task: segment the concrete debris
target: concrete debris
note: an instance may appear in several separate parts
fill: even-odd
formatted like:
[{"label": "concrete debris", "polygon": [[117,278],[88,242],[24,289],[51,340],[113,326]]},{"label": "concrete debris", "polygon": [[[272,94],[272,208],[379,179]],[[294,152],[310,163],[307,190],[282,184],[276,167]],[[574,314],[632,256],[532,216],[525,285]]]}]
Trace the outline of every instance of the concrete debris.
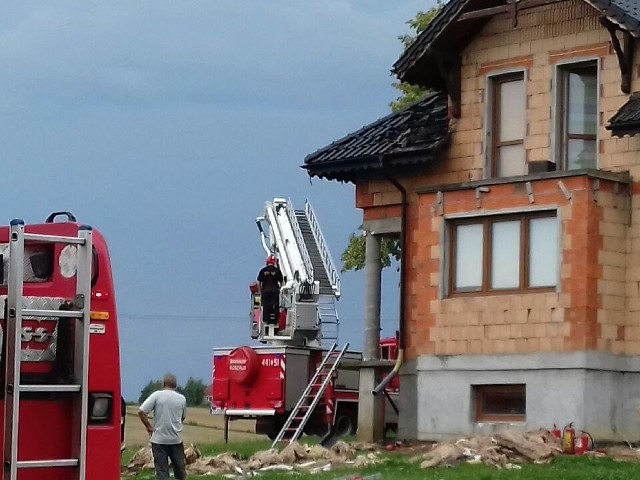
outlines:
[{"label": "concrete debris", "polygon": [[[270,449],[258,452],[248,459],[243,459],[238,453],[224,453],[214,456],[203,456],[193,443],[185,448],[188,472],[199,475],[217,475],[233,479],[241,479],[258,476],[263,472],[278,471],[289,474],[297,472],[318,473],[330,471],[335,468],[351,468],[358,469],[383,463],[387,459],[380,456],[385,448],[378,445],[355,442],[351,444],[340,441],[328,449],[318,445],[309,446],[293,442],[281,451]],[[413,445],[398,444],[393,446],[398,452],[411,455],[409,462],[419,463],[422,468],[441,466],[454,466],[464,463],[485,465],[500,469],[519,469],[525,463],[546,464],[562,453],[562,442],[545,429],[527,432],[507,431],[489,436],[478,436],[463,438],[453,442],[434,443],[430,446],[425,443]],[[590,456],[608,456],[615,460],[640,462],[640,449],[616,445],[585,453]],[[153,459],[150,447],[146,447],[135,453],[124,473],[132,475],[144,469],[153,469]]]},{"label": "concrete debris", "polygon": [[[280,452],[274,448],[258,452],[248,459],[242,459],[237,453],[225,453],[214,456],[203,457],[200,451],[193,445],[189,445],[185,450],[188,472],[199,475],[219,475],[228,478],[244,478],[254,476],[261,472],[274,471],[290,472],[298,470],[313,473],[326,472],[337,466],[351,466],[360,467],[376,464],[382,461],[376,452],[370,451],[365,455],[357,455],[360,447],[366,451],[375,449],[369,444],[350,444],[340,441],[328,449],[319,445],[309,446],[293,442],[288,445]],[[136,452],[126,469],[125,473],[133,474],[143,469],[153,469],[153,459],[150,445]]]},{"label": "concrete debris", "polygon": [[453,443],[440,443],[434,444],[431,450],[410,460],[414,462],[420,461],[421,468],[429,468],[437,466],[453,466],[463,463],[480,463],[497,468],[512,468],[516,465],[526,463],[542,464],[551,462],[556,456],[562,453],[561,442],[545,429],[531,432],[523,432],[509,431],[489,436],[480,436],[461,439]]}]

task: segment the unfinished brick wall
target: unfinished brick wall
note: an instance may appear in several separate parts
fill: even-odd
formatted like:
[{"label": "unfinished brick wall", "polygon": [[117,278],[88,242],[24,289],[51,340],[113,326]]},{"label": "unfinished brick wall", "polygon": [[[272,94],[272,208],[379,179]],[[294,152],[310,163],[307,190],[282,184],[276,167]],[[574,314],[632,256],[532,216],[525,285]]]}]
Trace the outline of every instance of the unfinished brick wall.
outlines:
[{"label": "unfinished brick wall", "polygon": [[624,320],[616,319],[623,327],[618,327],[616,341],[610,340],[614,345],[615,349],[629,355],[640,355],[640,314],[640,183],[634,183],[632,188],[630,224],[627,241],[628,251],[625,257],[626,316]]},{"label": "unfinished brick wall", "polygon": [[[408,331],[407,354],[410,359],[420,355],[497,354],[603,350],[622,354],[625,344],[621,336],[626,333],[624,266],[628,210],[626,200],[625,185],[582,176],[561,179],[572,197],[569,201],[560,189],[558,179],[533,181],[534,201],[532,205],[523,184],[493,185],[489,192],[482,194],[480,208],[474,189],[442,192],[442,210],[438,205],[438,195],[434,193],[421,195],[415,209],[415,223],[410,237],[407,293]],[[484,295],[441,298],[442,282],[446,280],[443,269],[441,238],[447,215],[499,211],[506,208],[527,208],[549,206],[557,207],[562,222],[561,235],[562,249],[559,292]]]},{"label": "unfinished brick wall", "polygon": [[[461,118],[451,120],[451,144],[425,174],[401,180],[409,192],[409,252],[411,260],[408,270],[407,339],[409,359],[421,354],[454,354],[554,352],[598,349],[618,354],[640,355],[640,326],[634,320],[640,313],[640,183],[633,183],[631,202],[625,185],[581,176],[563,180],[574,193],[570,202],[558,191],[557,180],[535,181],[536,204],[561,205],[563,248],[560,293],[529,293],[525,295],[470,297],[440,300],[438,296],[442,282],[440,236],[444,223],[443,217],[433,212],[436,194],[414,195],[415,187],[452,184],[483,179],[485,164],[485,137],[487,75],[514,70],[526,70],[527,128],[525,142],[527,161],[554,160],[552,105],[554,101],[553,78],[558,64],[581,59],[599,58],[600,98],[599,102],[598,163],[600,170],[629,171],[631,178],[640,178],[640,136],[615,138],[605,128],[608,121],[629,97],[620,91],[621,76],[617,58],[611,46],[609,33],[600,25],[598,12],[582,0],[568,0],[561,3],[520,11],[516,28],[509,15],[496,15],[462,53]],[[356,205],[363,209],[365,221],[400,215],[400,193],[384,179],[358,183],[356,187]],[[483,195],[482,210],[531,206],[521,184],[491,186],[491,192]],[[444,192],[444,214],[477,211],[475,191]],[[631,91],[640,90],[640,48],[636,48]]]}]

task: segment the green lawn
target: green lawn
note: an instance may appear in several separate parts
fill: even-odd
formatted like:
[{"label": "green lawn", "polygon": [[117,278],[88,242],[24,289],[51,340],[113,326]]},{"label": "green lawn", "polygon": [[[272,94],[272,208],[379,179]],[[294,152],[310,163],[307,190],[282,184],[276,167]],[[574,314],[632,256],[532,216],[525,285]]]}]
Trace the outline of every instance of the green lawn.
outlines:
[{"label": "green lawn", "polygon": [[[409,456],[398,453],[384,453],[379,454],[387,461],[379,465],[359,469],[337,468],[329,472],[314,474],[298,474],[294,477],[301,480],[312,479],[320,480],[333,479],[357,474],[363,476],[380,473],[383,479],[422,480],[514,480],[640,480],[640,464],[614,461],[608,458],[572,457],[559,457],[553,463],[546,465],[523,465],[522,469],[500,470],[480,465],[462,465],[450,468],[440,467],[428,469],[420,469],[419,463],[409,463]],[[270,447],[268,441],[207,445],[199,448],[205,456],[234,451],[247,458],[257,451],[264,450]],[[266,472],[257,477],[266,480],[272,480],[292,477],[288,472]],[[153,472],[145,471],[125,478],[137,480],[154,480]],[[223,476],[203,476],[189,475],[189,480],[204,480],[223,479]],[[129,461],[134,452],[127,449],[123,456],[123,464]]]}]

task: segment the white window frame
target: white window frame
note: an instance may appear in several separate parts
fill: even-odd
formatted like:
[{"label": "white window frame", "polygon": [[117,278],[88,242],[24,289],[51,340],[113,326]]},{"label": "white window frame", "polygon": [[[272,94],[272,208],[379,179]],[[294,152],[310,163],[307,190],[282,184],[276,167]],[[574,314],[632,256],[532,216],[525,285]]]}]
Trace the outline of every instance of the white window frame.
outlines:
[{"label": "white window frame", "polygon": [[596,78],[597,88],[596,111],[597,122],[596,135],[596,168],[600,170],[600,156],[599,149],[601,124],[600,123],[600,107],[601,97],[600,93],[601,77],[601,61],[600,57],[588,56],[586,57],[579,57],[556,63],[553,70],[552,89],[552,104],[551,155],[557,171],[568,171],[565,165],[561,165],[563,161],[563,143],[559,131],[564,122],[562,107],[564,100],[562,96],[563,90],[560,82],[564,75],[562,71],[575,64],[575,66],[586,63],[595,62],[596,66]]},{"label": "white window frame", "polygon": [[524,85],[525,107],[523,114],[525,125],[524,141],[525,147],[525,159],[524,157],[525,166],[527,165],[526,152],[527,120],[528,86],[528,71],[525,67],[524,68],[509,69],[494,71],[486,75],[485,80],[484,138],[484,150],[485,154],[484,171],[484,178],[499,178],[492,175],[493,165],[494,160],[493,155],[493,137],[494,113],[493,109],[494,97],[494,84],[498,78],[511,75],[522,74]]}]

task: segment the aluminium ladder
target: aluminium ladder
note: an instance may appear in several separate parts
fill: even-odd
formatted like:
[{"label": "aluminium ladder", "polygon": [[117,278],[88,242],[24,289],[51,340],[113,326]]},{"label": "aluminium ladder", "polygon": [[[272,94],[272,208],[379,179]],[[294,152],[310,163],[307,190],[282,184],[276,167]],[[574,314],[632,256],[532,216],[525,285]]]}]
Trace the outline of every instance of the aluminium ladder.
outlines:
[{"label": "aluminium ladder", "polygon": [[345,353],[350,343],[345,344],[341,351],[337,352],[337,344],[334,343],[329,349],[326,354],[311,380],[307,386],[278,434],[271,445],[273,449],[281,442],[292,442],[298,439],[302,434],[305,426],[332,379],[332,377]]},{"label": "aluminium ladder", "polygon": [[[86,443],[88,416],[88,380],[92,245],[92,229],[87,226],[79,226],[77,237],[34,234],[26,233],[23,220],[13,220],[10,225],[8,296],[6,315],[6,389],[5,393],[3,467],[5,480],[18,480],[18,470],[72,467],[76,472],[71,480],[86,480]],[[21,394],[32,393],[67,393],[74,396],[72,418],[72,458],[26,460],[20,460],[18,450],[20,431],[19,425]],[[21,344],[22,320],[26,318],[57,317],[59,322],[75,322],[73,345],[73,360],[71,380],[64,384],[22,384],[21,379],[22,354]],[[24,273],[25,241],[54,244],[74,245],[77,250],[76,296],[63,305],[69,309],[63,310],[25,308],[25,300],[34,297],[24,297]]]}]

